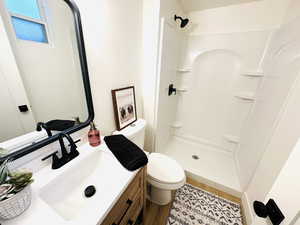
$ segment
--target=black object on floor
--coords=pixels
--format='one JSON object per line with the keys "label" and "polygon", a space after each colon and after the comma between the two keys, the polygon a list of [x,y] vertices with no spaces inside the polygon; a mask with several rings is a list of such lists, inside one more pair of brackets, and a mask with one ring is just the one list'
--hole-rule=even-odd
{"label": "black object on floor", "polygon": [[271,199],[267,202],[266,206],[264,203],[258,201],[254,201],[253,205],[256,215],[265,219],[268,215],[273,225],[279,225],[285,218],[285,217],[273,199]]}
{"label": "black object on floor", "polygon": [[104,137],[104,141],[105,141],[108,147],[114,155],[125,168],[130,171],[133,171],[140,168],[144,166],[148,163],[148,159],[145,153],[135,144],[122,135],[111,135],[113,136],[108,136]]}

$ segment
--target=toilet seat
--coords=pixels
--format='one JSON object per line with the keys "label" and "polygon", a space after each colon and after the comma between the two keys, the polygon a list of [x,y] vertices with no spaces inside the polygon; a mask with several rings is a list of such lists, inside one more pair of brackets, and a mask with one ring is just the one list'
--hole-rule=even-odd
{"label": "toilet seat", "polygon": [[180,165],[174,160],[170,158],[165,155],[158,153],[153,153],[148,156],[148,158],[149,162],[147,167],[148,181],[151,184],[159,188],[165,189],[172,190],[178,189],[180,187],[184,184],[186,179],[184,171]]}

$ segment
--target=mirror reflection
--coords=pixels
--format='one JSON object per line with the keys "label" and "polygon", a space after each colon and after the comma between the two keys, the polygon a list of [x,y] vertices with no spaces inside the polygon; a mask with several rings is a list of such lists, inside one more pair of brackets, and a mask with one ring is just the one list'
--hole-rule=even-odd
{"label": "mirror reflection", "polygon": [[39,140],[48,137],[45,127],[50,129],[52,134],[74,126],[79,123],[86,121],[88,117],[88,113],[76,38],[73,15],[67,4],[62,0],[2,0],[0,4],[0,47],[1,51],[0,60],[0,100],[1,104],[0,117],[0,147],[9,148],[9,140],[23,135],[33,137]]}

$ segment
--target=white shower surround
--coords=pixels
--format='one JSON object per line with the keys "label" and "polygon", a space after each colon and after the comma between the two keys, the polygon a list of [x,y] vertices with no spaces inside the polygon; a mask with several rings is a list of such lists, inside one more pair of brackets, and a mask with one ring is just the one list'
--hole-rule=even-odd
{"label": "white shower surround", "polygon": [[[245,105],[234,96],[239,92],[235,91],[236,82],[240,75],[241,61],[241,57],[232,51],[223,49],[214,49],[212,50],[205,50],[193,57],[191,66],[187,66],[192,68],[190,73],[178,78],[180,85],[187,89],[187,93],[179,94],[179,103],[177,109],[177,120],[182,124],[182,128],[175,131],[175,135],[202,144],[212,146],[222,151],[231,152],[235,146],[224,137],[229,135],[234,136],[239,136],[240,124],[244,119],[244,112],[242,114],[241,118],[237,118],[240,114],[239,105]],[[249,107],[245,109],[246,113]]]}
{"label": "white shower surround", "polygon": [[[165,97],[164,89],[167,83],[161,88],[160,98],[166,98],[163,105],[159,104],[159,111],[164,111],[158,115],[158,121],[169,121],[169,126],[162,129],[158,126],[157,142],[163,139],[163,144],[157,146],[157,150],[163,152],[176,159],[183,165],[186,170],[205,182],[239,196],[242,190],[238,176],[236,153],[244,124],[254,104],[255,96],[263,76],[261,69],[261,61],[264,55],[266,45],[271,35],[271,30],[263,31],[200,35],[185,35],[185,49],[182,60],[177,66],[177,71],[171,79],[177,84],[177,88],[187,90],[186,92],[180,92],[177,96],[178,102],[176,111],[173,104],[168,106],[168,100],[173,97]],[[170,120],[171,110],[175,110],[176,117],[172,124]],[[196,164],[191,157],[194,154],[198,154],[201,158]],[[166,75],[162,75],[161,79],[166,79]],[[168,57],[175,57],[173,53]]]}
{"label": "white shower surround", "polygon": [[[286,13],[287,7],[290,1],[277,0],[238,6],[204,11],[189,15],[194,25],[191,33],[186,36],[185,45],[185,53],[180,65],[174,65],[174,79],[178,89],[186,91],[178,94],[178,106],[176,110],[165,101],[163,105],[158,104],[158,111],[164,111],[163,118],[158,118],[157,122],[164,120],[169,122],[176,111],[176,119],[164,131],[157,129],[156,141],[162,138],[166,146],[161,146],[155,150],[163,152],[179,161],[188,173],[199,180],[212,186],[229,192],[233,194],[243,193],[242,198],[249,224],[251,224],[251,203],[256,199],[263,199],[275,180],[294,140],[290,137],[275,140],[273,136],[281,122],[281,117],[289,100],[296,76],[298,72],[298,47],[293,48],[293,41],[297,40],[298,30],[292,26],[281,25],[285,13],[286,15],[285,24],[298,18],[299,12],[299,6],[290,8]],[[241,105],[231,112],[236,112],[240,117],[231,116],[235,121],[235,128],[221,136],[219,130],[214,133],[220,134],[215,138],[201,138],[201,132],[197,132],[197,124],[190,122],[187,127],[185,121],[192,121],[192,118],[185,118],[185,114],[181,111],[184,105],[189,105],[195,112],[197,98],[190,93],[195,93],[191,87],[196,86],[195,77],[199,78],[199,75],[194,76],[195,71],[193,65],[198,56],[208,55],[212,57],[216,51],[229,55],[235,55],[240,64],[239,76],[230,76],[235,82],[235,86],[231,90],[233,99]],[[245,20],[246,16],[240,21],[232,20],[241,15],[256,11],[258,7],[263,13],[255,20]],[[271,59],[274,63],[274,55],[280,56],[285,63],[276,67],[265,63]],[[280,152],[277,142],[283,143],[287,152]],[[194,153],[201,158],[197,162],[191,158]],[[167,85],[160,92],[159,97],[166,93]],[[270,157],[276,161],[270,165]],[[279,155],[284,155],[284,159],[278,159]],[[276,20],[268,21],[276,15]],[[283,65],[293,65],[290,69]],[[288,54],[284,53],[286,49],[290,49]],[[295,21],[295,27],[300,23]],[[206,22],[209,26],[202,26]],[[187,136],[186,130],[191,132]],[[160,77],[165,77],[162,73]],[[181,101],[184,97],[186,101]]]}

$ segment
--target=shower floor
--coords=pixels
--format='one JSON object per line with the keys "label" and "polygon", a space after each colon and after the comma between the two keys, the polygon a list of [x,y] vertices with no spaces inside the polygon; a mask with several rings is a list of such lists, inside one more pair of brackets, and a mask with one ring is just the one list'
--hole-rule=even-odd
{"label": "shower floor", "polygon": [[240,197],[241,195],[241,188],[239,182],[234,159],[230,153],[222,152],[208,146],[200,145],[186,140],[178,137],[173,137],[162,152],[163,153],[174,159],[183,166],[188,176],[199,181],[215,188],[226,192],[233,195]]}

